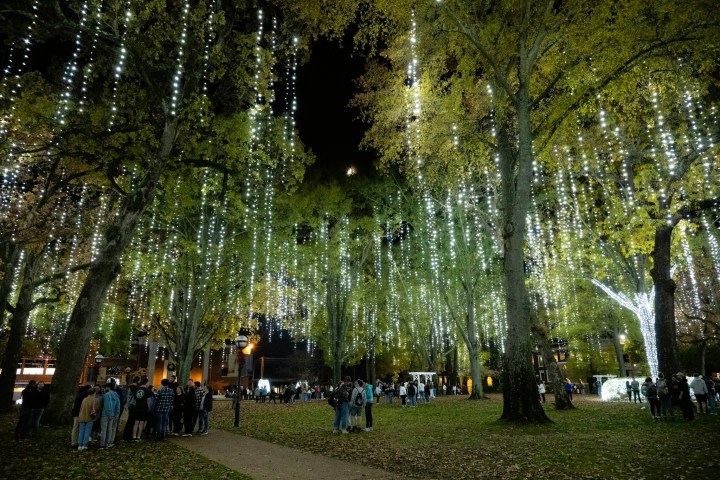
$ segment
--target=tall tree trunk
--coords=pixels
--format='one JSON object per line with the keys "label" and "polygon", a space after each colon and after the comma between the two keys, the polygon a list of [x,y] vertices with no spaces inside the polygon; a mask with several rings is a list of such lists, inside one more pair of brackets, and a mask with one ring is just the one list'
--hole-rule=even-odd
{"label": "tall tree trunk", "polygon": [[471,291],[466,291],[468,298],[467,330],[468,334],[468,347],[470,358],[470,370],[472,381],[472,391],[470,392],[469,399],[483,399],[484,395],[480,362],[481,345],[479,341],[475,317],[475,307]]}
{"label": "tall tree trunk", "polygon": [[699,365],[698,364],[699,369],[698,372],[703,375],[705,375],[706,365],[706,361],[707,341],[705,337],[699,344],[699,353],[698,357]]}
{"label": "tall tree trunk", "polygon": [[10,411],[13,404],[12,400],[18,364],[22,349],[22,342],[26,333],[29,316],[33,307],[32,298],[35,288],[34,284],[40,261],[40,253],[29,253],[25,261],[21,286],[16,306],[10,320],[10,332],[2,364],[2,373],[0,377],[0,411]]}
{"label": "tall tree trunk", "polygon": [[671,277],[671,241],[674,225],[662,225],[656,229],[653,255],[653,266],[651,273],[655,289],[655,300],[654,298],[656,339],[658,362],[658,369],[667,376],[680,370],[677,348],[675,316],[675,299],[674,295],[676,286]]}
{"label": "tall tree trunk", "polygon": [[177,125],[175,121],[165,123],[160,149],[150,161],[147,171],[137,189],[124,199],[120,211],[105,233],[106,241],[89,270],[87,276],[71,314],[68,326],[60,346],[57,357],[57,365],[51,387],[50,400],[45,419],[54,424],[70,423],[70,411],[92,335],[108,288],[119,273],[122,256],[132,240],[138,223],[146,209],[153,201],[159,180],[176,139]]}
{"label": "tall tree trunk", "polygon": [[618,365],[619,373],[619,377],[625,377],[624,350],[623,344],[620,340],[620,336],[618,326],[617,318],[611,310],[610,316],[612,331],[612,340],[615,352]]}
{"label": "tall tree trunk", "polygon": [[522,80],[518,90],[517,111],[518,141],[517,151],[515,155],[511,134],[511,120],[503,119],[498,129],[498,138],[503,199],[503,225],[502,230],[504,254],[503,267],[507,323],[506,349],[503,358],[503,411],[501,419],[516,422],[544,423],[550,421],[543,409],[539,399],[532,363],[531,332],[531,308],[525,282],[524,247],[526,232],[526,219],[530,202],[531,171],[533,158],[530,118],[529,85]]}

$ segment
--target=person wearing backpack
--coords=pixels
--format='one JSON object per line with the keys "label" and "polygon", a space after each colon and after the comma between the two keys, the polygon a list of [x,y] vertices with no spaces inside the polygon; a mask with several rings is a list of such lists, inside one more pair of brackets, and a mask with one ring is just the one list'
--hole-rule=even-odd
{"label": "person wearing backpack", "polygon": [[360,426],[361,415],[366,403],[366,397],[365,388],[363,380],[358,379],[356,381],[350,397],[350,407],[351,425],[350,432],[361,432],[362,430]]}
{"label": "person wearing backpack", "polygon": [[[340,382],[332,395],[334,399],[334,414],[335,412],[333,427],[333,433],[337,433],[341,431],[348,434],[347,425],[349,394],[348,389],[344,382]],[[338,429],[342,426],[341,430]]]}
{"label": "person wearing backpack", "polygon": [[660,404],[660,417],[666,420],[673,416],[672,393],[667,380],[662,372],[659,372],[656,384],[659,402]]}
{"label": "person wearing backpack", "polygon": [[660,409],[657,386],[653,383],[651,377],[647,377],[643,385],[643,391],[646,398],[650,406],[650,412],[653,420],[659,420]]}
{"label": "person wearing backpack", "polygon": [[365,386],[365,392],[366,400],[365,409],[366,431],[373,431],[373,416],[372,412],[373,402],[373,388],[372,384],[368,382]]}

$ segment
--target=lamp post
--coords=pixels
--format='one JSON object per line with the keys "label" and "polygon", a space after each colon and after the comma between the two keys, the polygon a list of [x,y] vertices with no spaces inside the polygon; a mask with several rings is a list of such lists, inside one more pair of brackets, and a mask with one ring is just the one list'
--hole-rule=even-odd
{"label": "lamp post", "polygon": [[95,376],[94,380],[96,384],[99,380],[99,378],[100,368],[102,363],[104,359],[104,357],[102,354],[98,353],[94,358],[95,364]]}
{"label": "lamp post", "polygon": [[237,354],[238,364],[237,376],[238,374],[236,393],[235,413],[234,420],[234,427],[239,427],[240,421],[240,405],[241,395],[240,391],[241,385],[241,376],[242,360],[244,355],[243,350],[248,344],[248,337],[244,335],[239,335],[235,340],[235,344],[238,350]]}

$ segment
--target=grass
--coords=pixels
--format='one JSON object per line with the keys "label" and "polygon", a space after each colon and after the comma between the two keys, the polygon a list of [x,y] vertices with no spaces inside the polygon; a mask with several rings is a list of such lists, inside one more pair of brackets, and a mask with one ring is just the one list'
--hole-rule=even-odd
{"label": "grass", "polygon": [[[348,435],[332,434],[333,411],[324,400],[293,405],[242,403],[240,432],[259,439],[396,472],[399,478],[408,477],[432,479],[521,478],[585,479],[632,478],[716,478],[720,461],[717,457],[720,417],[704,415],[689,423],[683,422],[676,409],[676,421],[653,422],[647,410],[637,404],[600,402],[589,395],[576,401],[578,408],[570,411],[556,411],[548,404],[546,409],[553,423],[549,425],[511,426],[499,421],[503,402],[498,395],[487,401],[468,401],[460,397],[446,397],[414,409],[383,405],[374,405],[374,431]],[[232,431],[233,413],[228,402],[217,402],[213,420],[216,426]]]}
{"label": "grass", "polygon": [[[487,401],[468,401],[461,397],[446,397],[413,409],[384,405],[374,406],[374,431],[348,435],[332,434],[333,411],[324,400],[292,405],[241,403],[241,429],[233,428],[233,413],[230,402],[217,401],[211,420],[211,428],[221,428],[271,442],[386,470],[396,474],[397,478],[456,479],[498,478],[503,479],[539,478],[568,479],[716,478],[720,465],[717,455],[720,426],[720,416],[701,416],[689,424],[678,418],[669,422],[653,422],[648,413],[637,404],[600,402],[589,396],[576,400],[577,410],[557,412],[548,405],[546,409],[554,423],[541,426],[516,426],[499,421],[503,402],[498,395]],[[112,478],[181,479],[244,479],[249,478],[194,454],[172,443],[144,442],[133,444],[120,441],[115,449],[80,452],[69,449],[69,427],[42,427],[40,438],[17,445],[12,439],[16,415],[2,415],[0,419],[0,478],[29,479],[79,478],[112,470]]]}
{"label": "grass", "polygon": [[38,438],[31,438],[19,444],[14,441],[14,429],[17,415],[2,414],[0,418],[0,478],[17,480],[72,479],[86,478],[187,480],[192,479],[227,479],[246,480],[250,478],[168,442],[148,442],[132,443],[118,440],[115,448],[100,450],[95,442],[88,451],[82,452],[70,448],[70,427],[42,427]]}

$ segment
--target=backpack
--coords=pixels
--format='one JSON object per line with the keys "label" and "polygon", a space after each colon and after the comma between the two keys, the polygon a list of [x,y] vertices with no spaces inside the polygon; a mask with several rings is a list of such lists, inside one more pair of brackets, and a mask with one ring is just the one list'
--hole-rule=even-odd
{"label": "backpack", "polygon": [[328,397],[327,402],[328,400],[328,405],[334,408],[338,405],[338,402],[335,395],[334,394],[329,396]]}
{"label": "backpack", "polygon": [[657,384],[657,389],[659,394],[664,396],[665,395],[669,394],[669,390],[665,379],[658,379]]}
{"label": "backpack", "polygon": [[360,390],[358,390],[358,392],[354,401],[354,405],[358,407],[361,407],[363,404],[362,391]]}
{"label": "backpack", "polygon": [[128,406],[132,406],[136,405],[135,389],[131,388],[129,390],[129,397],[127,403]]}
{"label": "backpack", "polygon": [[647,396],[648,392],[648,386],[645,384],[643,384],[641,388],[641,391],[642,395]]}
{"label": "backpack", "polygon": [[647,385],[646,390],[646,394],[645,392],[646,397],[651,398],[657,398],[658,394],[658,393],[657,389],[655,385],[651,383],[651,384]]}

